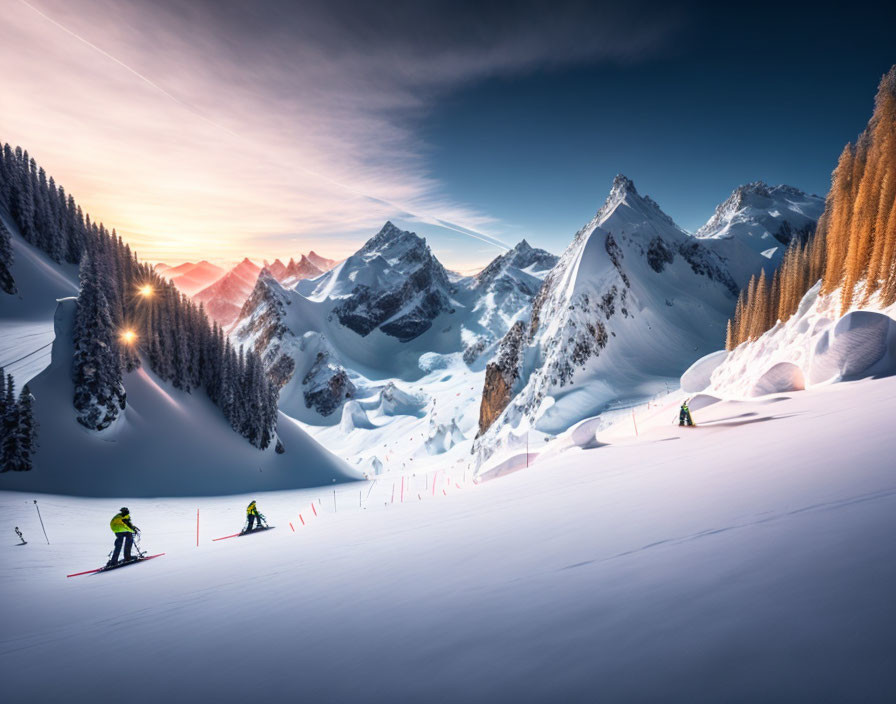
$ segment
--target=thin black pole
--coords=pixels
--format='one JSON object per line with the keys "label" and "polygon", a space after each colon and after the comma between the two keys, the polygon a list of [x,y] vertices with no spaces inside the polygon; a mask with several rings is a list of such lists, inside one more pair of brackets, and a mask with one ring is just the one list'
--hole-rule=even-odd
{"label": "thin black pole", "polygon": [[48,545],[50,544],[42,519],[37,501],[38,500],[34,500],[34,504],[37,510],[41,526],[45,536]]}

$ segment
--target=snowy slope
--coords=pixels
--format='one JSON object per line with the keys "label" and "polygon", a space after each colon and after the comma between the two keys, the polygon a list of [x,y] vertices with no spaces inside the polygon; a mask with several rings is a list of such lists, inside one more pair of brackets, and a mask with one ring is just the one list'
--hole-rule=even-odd
{"label": "snowy slope", "polygon": [[[424,494],[420,475],[413,494],[390,504],[391,482],[339,492],[337,514],[326,492],[300,491],[214,499],[126,500],[147,548],[166,557],[118,571],[66,580],[63,575],[100,565],[112,543],[107,523],[126,497],[102,501],[39,496],[51,546],[45,544],[30,495],[0,494],[0,530],[3,534],[0,600],[9,605],[0,639],[4,667],[0,690],[5,701],[84,701],[95,699],[98,687],[125,688],[130,703],[186,700],[244,702],[260,695],[272,701],[433,702],[697,702],[892,701],[896,695],[893,598],[896,587],[896,481],[891,414],[896,378],[845,384],[746,403],[723,402],[700,412],[698,430],[680,431],[667,423],[590,451],[575,449],[500,480]],[[278,527],[269,533],[212,543],[210,539],[237,531],[251,497]],[[201,545],[195,548],[196,508],[201,508]],[[14,547],[16,524],[30,543]],[[121,660],[123,641],[136,653]]]}
{"label": "snowy slope", "polygon": [[11,217],[0,207],[0,216],[10,232],[14,259],[11,269],[17,288],[17,293],[11,295],[0,291],[0,366],[15,377],[16,387],[20,388],[49,364],[51,345],[53,338],[53,320],[58,298],[76,295],[78,290],[78,273],[77,266],[57,263],[22,238]]}
{"label": "snowy slope", "polygon": [[76,423],[71,375],[73,349],[71,331],[76,299],[64,299],[57,308],[51,365],[30,382],[40,431],[39,448],[34,457],[34,469],[28,472],[0,474],[0,488],[61,493],[82,496],[142,496],[216,494],[313,486],[356,477],[349,467],[321,447],[290,419],[281,415],[277,432],[287,452],[277,455],[273,446],[265,451],[257,450],[231,429],[219,410],[201,392],[193,395],[175,390],[144,367],[126,376],[127,408],[111,427],[101,432],[90,431]]}
{"label": "snowy slope", "polygon": [[740,287],[745,287],[751,275],[764,267],[768,276],[777,268],[790,241],[794,238],[806,238],[813,233],[824,208],[824,198],[806,193],[796,188],[785,185],[770,186],[759,181],[738,187],[716,210],[712,217],[695,234],[724,259],[730,272]]}
{"label": "snowy slope", "polygon": [[534,303],[530,324],[517,326],[505,337],[486,373],[479,432],[486,434],[478,445],[484,458],[511,435],[533,426],[547,433],[561,432],[577,421],[601,412],[612,400],[650,396],[668,380],[677,377],[695,359],[717,348],[724,337],[725,323],[732,309],[737,288],[721,259],[681,229],[648,197],[639,195],[630,179],[618,175],[603,207],[578,234],[549,274]]}

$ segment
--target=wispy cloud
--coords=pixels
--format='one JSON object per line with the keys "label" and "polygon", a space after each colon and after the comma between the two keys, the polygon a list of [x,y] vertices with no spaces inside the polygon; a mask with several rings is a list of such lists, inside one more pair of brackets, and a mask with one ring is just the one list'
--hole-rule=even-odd
{"label": "wispy cloud", "polygon": [[5,3],[0,61],[4,68],[0,139],[23,145],[92,212],[117,228],[149,259],[269,257],[315,248],[341,258],[389,217],[434,224],[487,241],[500,241],[501,223],[452,199],[426,165],[426,150],[414,133],[419,120],[430,119],[439,94],[472,81],[591,60],[631,61],[649,53],[667,39],[675,19],[633,6],[600,8],[591,3],[346,2],[241,2],[201,0],[25,0]]}

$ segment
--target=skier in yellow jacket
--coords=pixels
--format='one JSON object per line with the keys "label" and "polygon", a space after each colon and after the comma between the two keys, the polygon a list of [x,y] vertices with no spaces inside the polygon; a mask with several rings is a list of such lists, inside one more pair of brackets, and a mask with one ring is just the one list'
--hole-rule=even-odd
{"label": "skier in yellow jacket", "polygon": [[247,508],[247,526],[242,533],[247,533],[252,531],[255,524],[257,521],[257,526],[256,530],[266,527],[265,517],[259,511],[256,505],[256,501],[252,500]]}
{"label": "skier in yellow jacket", "polygon": [[128,507],[122,507],[119,512],[112,519],[109,526],[115,535],[114,551],[112,556],[106,566],[112,566],[118,563],[118,559],[123,545],[124,547],[124,563],[132,560],[131,552],[134,540],[134,535],[140,531],[131,521]]}

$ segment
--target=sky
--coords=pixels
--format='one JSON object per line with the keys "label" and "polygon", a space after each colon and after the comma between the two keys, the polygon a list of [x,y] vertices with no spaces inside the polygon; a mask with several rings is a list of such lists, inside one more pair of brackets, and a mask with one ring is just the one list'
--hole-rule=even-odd
{"label": "sky", "polygon": [[553,2],[277,0],[0,0],[2,91],[0,95],[0,140],[22,146],[95,217],[122,234],[146,260],[174,263],[203,258],[219,263],[292,257],[311,250],[336,259],[350,255],[388,219],[425,236],[443,263],[456,270],[473,271],[522,238],[559,254],[602,203],[617,172],[627,175],[685,229],[696,230],[737,185],[757,180],[792,185],[824,195],[839,152],[865,126],[879,78],[896,60],[896,10],[854,1],[835,10],[820,4],[594,2],[559,0]]}

